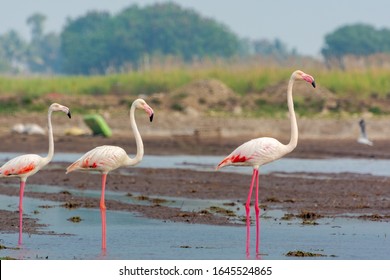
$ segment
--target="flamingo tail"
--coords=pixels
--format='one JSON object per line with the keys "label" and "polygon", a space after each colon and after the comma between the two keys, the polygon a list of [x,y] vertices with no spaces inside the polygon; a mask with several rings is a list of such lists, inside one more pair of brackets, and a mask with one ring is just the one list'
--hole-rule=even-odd
{"label": "flamingo tail", "polygon": [[231,154],[220,162],[217,166],[216,169],[217,170],[225,166],[230,165],[238,165],[246,162],[249,158],[248,156],[237,154]]}
{"label": "flamingo tail", "polygon": [[218,170],[223,167],[230,164],[231,162],[230,157],[227,157],[224,159],[217,165],[215,170]]}
{"label": "flamingo tail", "polygon": [[80,161],[77,161],[75,162],[68,167],[67,166],[66,173],[67,174],[69,173],[80,168]]}

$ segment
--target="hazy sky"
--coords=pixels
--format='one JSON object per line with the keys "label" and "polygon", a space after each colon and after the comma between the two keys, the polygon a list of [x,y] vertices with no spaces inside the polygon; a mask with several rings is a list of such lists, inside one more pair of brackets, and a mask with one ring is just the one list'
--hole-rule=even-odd
{"label": "hazy sky", "polygon": [[[339,27],[346,24],[363,23],[371,24],[377,28],[390,27],[390,0],[313,0],[309,1],[277,0],[266,1],[262,0],[173,0],[184,7],[194,9],[204,16],[212,17],[228,26],[234,32],[241,37],[245,37],[253,39],[267,38],[272,40],[278,38],[287,44],[288,48],[296,48],[299,53],[318,56],[323,45],[324,36]],[[37,11],[47,16],[45,32],[51,31],[60,32],[65,22],[67,17],[73,18],[82,15],[91,10],[102,10],[116,13],[129,6],[136,3],[141,6],[157,2],[168,2],[160,0],[61,0],[0,0],[0,34],[12,29],[18,30],[24,38],[28,38],[30,32],[26,22],[27,17]]]}

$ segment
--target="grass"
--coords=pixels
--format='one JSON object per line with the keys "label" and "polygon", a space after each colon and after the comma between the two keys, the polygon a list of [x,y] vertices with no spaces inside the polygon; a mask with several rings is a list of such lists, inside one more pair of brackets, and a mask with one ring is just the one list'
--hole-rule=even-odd
{"label": "grass", "polygon": [[340,70],[326,71],[321,71],[318,76],[319,83],[333,92],[338,96],[355,96],[360,98],[376,96],[379,97],[387,97],[390,93],[390,78],[389,80],[390,70],[378,69],[373,69],[369,70],[342,71]]}
{"label": "grass", "polygon": [[171,70],[153,70],[145,72],[132,72],[125,74],[115,74],[103,76],[67,76],[45,77],[0,77],[0,95],[22,95],[36,98],[48,93],[56,92],[68,95],[92,95],[115,94],[125,94],[136,95],[143,94],[147,95],[158,92],[167,92],[182,86],[192,81],[200,79],[208,79],[212,78],[221,80],[239,94],[260,91],[269,85],[287,78],[290,72],[283,69],[263,69],[259,68],[255,69],[250,68],[228,69],[223,68],[197,69],[179,68]]}
{"label": "grass", "polygon": [[[160,92],[170,92],[193,81],[201,79],[219,79],[239,95],[262,92],[266,88],[287,80],[293,69],[278,67],[268,67],[233,65],[225,67],[209,67],[201,68],[179,67],[167,70],[161,69],[139,72],[131,72],[124,74],[114,74],[102,76],[64,76],[42,77],[20,77],[0,76],[0,113],[14,112],[23,109],[30,111],[45,111],[47,105],[35,101],[57,92],[61,96],[88,96],[97,97],[105,95],[117,95],[127,97],[143,95],[149,95]],[[378,69],[344,71],[340,70],[311,69],[304,69],[315,77],[318,85],[331,91],[338,98],[345,99],[351,104],[364,100],[375,98],[381,100],[390,99],[390,70]],[[261,115],[276,116],[285,109],[285,105],[268,104],[266,99],[259,99],[258,102],[262,110]],[[311,114],[317,112],[323,103],[309,104],[296,100],[296,110],[302,114]],[[386,110],[379,106],[374,105],[366,109],[376,115],[386,114]],[[354,111],[357,106],[349,105],[339,110]],[[179,106],[174,106],[173,110],[180,110]]]}

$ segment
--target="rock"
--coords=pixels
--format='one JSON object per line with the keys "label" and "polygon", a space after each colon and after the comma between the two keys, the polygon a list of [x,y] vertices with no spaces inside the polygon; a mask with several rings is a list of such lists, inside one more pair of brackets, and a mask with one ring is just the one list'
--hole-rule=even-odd
{"label": "rock", "polygon": [[64,132],[65,135],[75,136],[79,136],[86,135],[89,134],[84,130],[78,127],[73,127],[66,129]]}

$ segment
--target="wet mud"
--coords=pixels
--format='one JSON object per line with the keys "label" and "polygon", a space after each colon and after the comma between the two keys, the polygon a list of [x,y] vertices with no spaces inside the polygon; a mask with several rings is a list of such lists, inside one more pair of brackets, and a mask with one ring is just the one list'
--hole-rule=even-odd
{"label": "wet mud", "polygon": [[[144,204],[134,204],[106,199],[107,209],[134,212],[146,217],[168,221],[201,224],[228,225],[244,225],[242,218],[225,208],[212,207],[195,211],[186,211],[180,208],[167,205],[161,197],[226,200],[230,210],[232,206],[237,210],[243,210],[251,179],[249,175],[223,172],[210,172],[195,171],[190,168],[185,169],[122,168],[109,173],[107,181],[107,191],[122,192],[127,196],[148,202]],[[280,173],[262,174],[260,168],[260,194],[259,199],[262,209],[281,209],[290,214],[292,219],[301,219],[309,223],[322,217],[345,216],[376,221],[390,220],[390,178],[363,174],[347,173],[324,174],[320,173]],[[75,208],[80,207],[99,208],[99,198],[86,197],[77,195],[79,190],[100,190],[101,178],[99,174],[76,172],[66,175],[64,170],[68,164],[58,163],[43,170],[28,179],[25,195],[26,199],[30,197],[59,202],[66,208]],[[374,147],[363,146],[352,140],[302,140],[295,151],[288,157],[313,158],[340,157],[386,159],[390,158],[390,149],[387,149],[389,142],[384,140],[376,142]],[[221,155],[221,159],[232,151],[244,139],[205,139],[201,141],[185,137],[177,138],[155,138],[144,138],[145,153],[157,155],[180,154]],[[125,138],[78,137],[64,136],[56,138],[56,152],[85,152],[96,146],[107,144],[121,146],[130,153],[135,150],[135,144]],[[47,141],[45,136],[25,136],[9,134],[1,136],[0,152],[45,153],[47,148]],[[1,215],[1,232],[17,231],[18,212],[3,211]],[[11,196],[18,196],[18,178],[1,178],[0,183],[0,194]],[[28,189],[28,184],[43,184],[49,186],[59,186],[64,189],[59,192],[34,192]],[[32,233],[45,226],[27,216],[24,221]]]}

